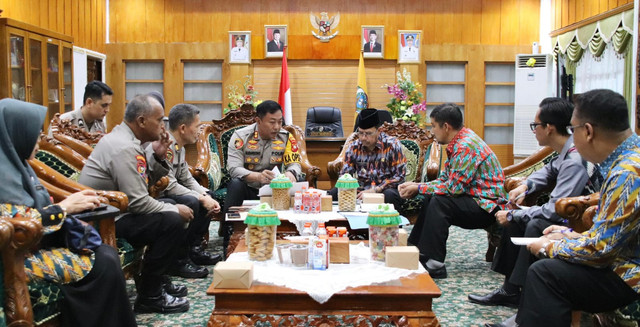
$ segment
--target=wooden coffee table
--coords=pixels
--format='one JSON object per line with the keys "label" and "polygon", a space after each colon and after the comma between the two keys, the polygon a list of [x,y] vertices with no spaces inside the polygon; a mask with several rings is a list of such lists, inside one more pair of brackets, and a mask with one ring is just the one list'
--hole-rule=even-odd
{"label": "wooden coffee table", "polygon": [[[398,326],[441,326],[432,310],[432,299],[441,296],[441,292],[427,273],[417,273],[400,279],[382,284],[349,288],[335,294],[325,304],[320,304],[311,298],[307,293],[279,286],[255,284],[249,289],[214,289],[212,284],[207,290],[207,295],[215,295],[215,307],[208,322],[208,326],[236,326],[241,325],[252,326],[259,322],[270,322],[272,326],[298,326],[307,323],[311,326],[339,326],[343,324],[351,324],[359,326],[366,321],[375,326],[385,322]],[[235,251],[246,251],[245,243],[241,241]],[[318,284],[331,282],[319,280]]]}

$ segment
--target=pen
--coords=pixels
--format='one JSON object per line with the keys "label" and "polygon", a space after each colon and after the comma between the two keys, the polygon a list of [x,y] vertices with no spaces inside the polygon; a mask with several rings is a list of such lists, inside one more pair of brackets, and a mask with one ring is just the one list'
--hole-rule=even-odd
{"label": "pen", "polygon": [[514,202],[527,195],[527,192],[523,192],[512,200]]}
{"label": "pen", "polygon": [[568,229],[554,230],[553,230],[549,232],[549,234],[552,233],[563,233],[561,234],[573,232],[573,229],[571,228]]}

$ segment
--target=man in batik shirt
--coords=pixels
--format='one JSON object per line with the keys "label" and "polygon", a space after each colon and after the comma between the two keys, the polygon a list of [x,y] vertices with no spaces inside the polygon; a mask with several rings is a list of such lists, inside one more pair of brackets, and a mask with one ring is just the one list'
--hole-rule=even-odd
{"label": "man in batik shirt", "polygon": [[553,225],[544,230],[544,235],[528,246],[530,252],[541,258],[554,258],[537,261],[529,268],[516,320],[519,326],[569,326],[571,322],[571,311],[577,310],[595,313],[610,311],[628,304],[639,299],[640,287],[640,187],[640,138],[630,130],[627,103],[621,95],[609,90],[592,90],[576,97],[574,112],[568,129],[574,136],[574,143],[582,157],[594,163],[599,163],[606,177],[600,192],[600,198],[592,227],[583,233],[577,233],[564,226]]}
{"label": "man in batik shirt", "polygon": [[[404,201],[400,196],[397,188],[400,183],[404,182],[406,161],[400,142],[395,138],[387,135],[379,130],[380,122],[377,109],[366,109],[361,111],[357,132],[358,138],[351,143],[345,154],[344,165],[339,175],[347,173],[358,179],[359,184],[358,193],[358,198],[362,198],[363,193],[380,193],[384,194],[385,203],[392,203],[399,211]],[[337,189],[333,188],[328,193],[333,196],[333,201],[337,200]]]}
{"label": "man in batik shirt", "polygon": [[463,119],[461,110],[456,104],[449,103],[436,106],[430,114],[432,128],[431,130],[439,144],[447,144],[447,160],[442,171],[436,180],[426,183],[407,182],[399,186],[400,195],[404,198],[414,197],[418,193],[425,195],[425,201],[408,241],[419,248],[421,262],[429,272],[432,278],[446,278],[447,274],[444,262],[446,255],[446,243],[448,236],[448,229],[452,224],[467,229],[487,228],[495,222],[495,213],[504,208],[507,195],[504,189],[504,175],[498,159],[486,143],[471,130],[463,126]]}

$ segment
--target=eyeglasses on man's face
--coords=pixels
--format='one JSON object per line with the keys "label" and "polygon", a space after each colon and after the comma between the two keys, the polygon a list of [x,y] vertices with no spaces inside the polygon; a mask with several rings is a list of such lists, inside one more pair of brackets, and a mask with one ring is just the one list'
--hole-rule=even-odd
{"label": "eyeglasses on man's face", "polygon": [[534,131],[535,130],[537,126],[547,125],[547,123],[543,123],[541,122],[539,123],[533,122],[529,124],[531,131]]}
{"label": "eyeglasses on man's face", "polygon": [[[575,130],[576,129],[587,126],[586,125],[586,123],[584,124],[572,126],[568,126],[566,127],[566,131],[569,135],[573,135]],[[592,123],[591,125],[593,125]]]}
{"label": "eyeglasses on man's face", "polygon": [[376,131],[365,131],[367,132],[362,131],[358,131],[357,134],[360,137],[370,137],[375,134]]}

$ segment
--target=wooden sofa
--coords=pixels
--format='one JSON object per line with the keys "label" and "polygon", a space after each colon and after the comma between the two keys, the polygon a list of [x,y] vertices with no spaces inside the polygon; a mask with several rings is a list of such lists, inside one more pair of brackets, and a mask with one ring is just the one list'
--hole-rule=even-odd
{"label": "wooden sofa", "polygon": [[[22,218],[6,218],[13,226],[15,235],[11,245],[3,250],[3,268],[5,288],[5,309],[8,326],[56,325],[58,316],[61,308],[60,303],[62,297],[59,287],[55,284],[42,281],[33,281],[28,283],[24,269],[24,261],[30,250],[36,246],[42,235],[42,226],[39,221]],[[89,188],[69,179],[50,167],[36,159],[32,159],[29,163],[36,173],[40,181],[50,194],[55,202],[59,202],[67,196],[72,193]],[[115,223],[113,218],[102,220],[95,226],[99,231],[104,243],[115,248],[119,245],[115,237]],[[128,206],[128,199],[124,193],[112,191],[96,191],[105,201],[125,212]],[[135,260],[126,260],[133,255],[126,256],[121,250],[121,259],[125,269]],[[0,219],[0,246],[2,241],[3,231],[2,219]]]}
{"label": "wooden sofa", "polygon": [[[226,167],[227,157],[227,146],[234,132],[238,129],[254,123],[257,115],[252,105],[246,105],[230,112],[222,119],[201,124],[201,132],[195,145],[185,147],[192,174],[201,185],[210,189],[214,193],[214,197],[223,207],[226,194],[226,184],[231,179]],[[308,159],[304,134],[298,126],[292,125],[282,126],[294,136],[297,142],[301,156],[301,163],[302,172],[310,186],[315,186],[320,172],[320,168],[311,164]],[[220,220],[222,214],[216,214],[213,218]]]}

